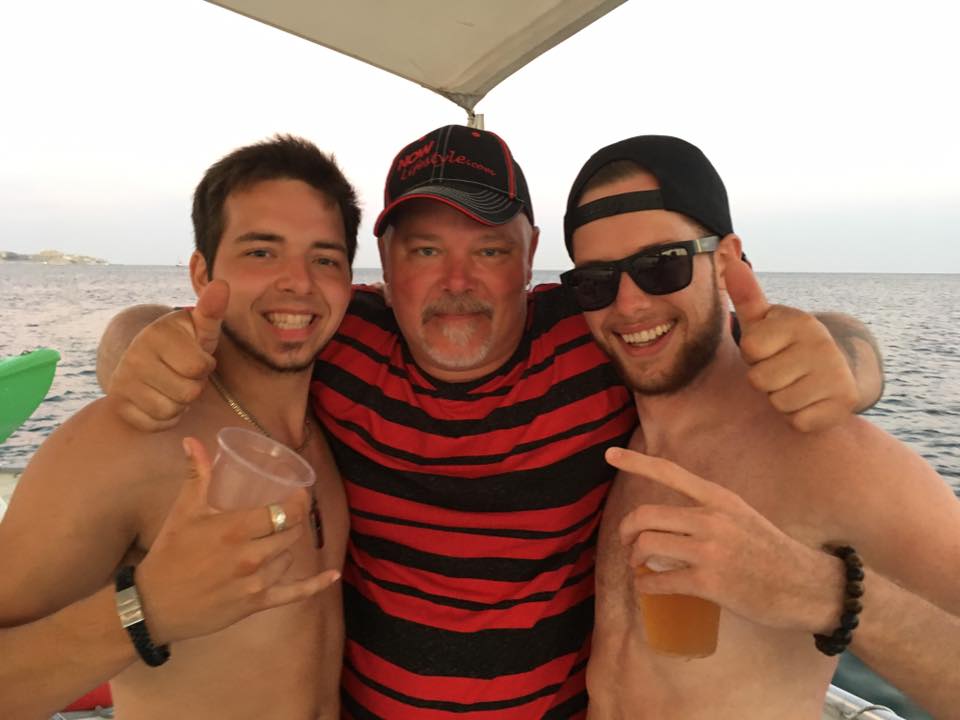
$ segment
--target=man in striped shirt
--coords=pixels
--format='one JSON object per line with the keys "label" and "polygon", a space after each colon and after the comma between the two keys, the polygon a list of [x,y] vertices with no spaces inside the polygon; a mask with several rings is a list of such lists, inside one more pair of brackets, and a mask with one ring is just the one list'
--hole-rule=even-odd
{"label": "man in striped shirt", "polygon": [[[343,709],[354,718],[582,718],[586,708],[585,675],[593,617],[593,563],[600,512],[614,471],[602,458],[606,447],[627,441],[637,422],[632,400],[601,351],[594,344],[578,308],[563,287],[545,286],[528,291],[538,234],[523,173],[505,143],[493,133],[447,125],[405,146],[390,166],[384,208],[376,224],[386,292],[358,287],[340,331],[318,357],[311,392],[346,486],[351,513],[351,534],[343,576],[347,637],[343,676]],[[786,336],[834,401],[805,393],[779,409],[810,426],[828,424],[848,414],[858,400],[854,379],[840,353],[802,353],[826,330],[819,324],[798,326],[788,319],[770,319],[775,334]],[[160,354],[150,348],[150,333],[142,333],[127,355]],[[137,386],[109,388],[120,399],[137,403]],[[772,391],[783,385],[780,372],[764,376]],[[867,381],[861,395],[874,400]],[[183,410],[173,404],[166,418]]]}

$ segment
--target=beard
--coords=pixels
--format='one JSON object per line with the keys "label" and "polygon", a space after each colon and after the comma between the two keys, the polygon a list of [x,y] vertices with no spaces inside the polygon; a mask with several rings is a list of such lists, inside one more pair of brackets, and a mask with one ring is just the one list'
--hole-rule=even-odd
{"label": "beard", "polygon": [[482,365],[486,360],[492,348],[492,338],[488,337],[481,342],[473,345],[473,340],[477,333],[476,327],[452,327],[445,325],[441,331],[445,343],[442,348],[436,343],[429,340],[424,333],[420,333],[420,344],[423,351],[437,367],[447,370],[468,370]]}
{"label": "beard", "polygon": [[694,332],[681,349],[673,366],[658,376],[645,377],[639,372],[632,372],[620,356],[608,352],[621,377],[629,388],[636,393],[649,396],[675,393],[689,385],[713,360],[722,339],[723,331],[723,312],[720,295],[714,280],[712,290],[712,304],[707,318],[701,327]]}
{"label": "beard", "polygon": [[[308,360],[290,364],[282,365],[269,357],[235,331],[224,321],[221,327],[223,334],[231,340],[241,353],[270,371],[282,373],[297,373],[310,369],[314,363],[314,358],[312,354]],[[283,347],[291,352],[301,347],[301,344],[290,344],[289,347]]]}
{"label": "beard", "polygon": [[481,365],[486,359],[492,347],[492,338],[488,337],[478,344],[472,346],[479,329],[471,322],[446,322],[440,329],[443,338],[446,342],[446,348],[438,347],[427,339],[423,327],[438,315],[464,315],[475,314],[492,321],[494,310],[490,304],[466,294],[458,295],[447,294],[423,309],[421,316],[420,340],[424,351],[437,366],[449,370],[467,370]]}

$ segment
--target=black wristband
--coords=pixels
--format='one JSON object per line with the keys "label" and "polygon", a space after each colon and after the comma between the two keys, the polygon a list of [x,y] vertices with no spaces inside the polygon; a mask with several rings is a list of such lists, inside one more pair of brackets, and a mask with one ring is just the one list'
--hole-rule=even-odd
{"label": "black wristband", "polygon": [[850,546],[828,547],[824,548],[845,562],[845,579],[843,607],[839,625],[830,635],[814,634],[816,649],[830,657],[842,653],[851,642],[853,632],[859,624],[859,614],[863,608],[860,599],[864,593],[864,575],[862,561],[854,549]]}
{"label": "black wristband", "polygon": [[134,577],[134,566],[124,566],[118,572],[115,579],[115,586],[117,593],[117,608],[121,623],[127,631],[139,656],[148,666],[155,667],[163,664],[169,659],[170,653],[168,645],[157,646],[151,640],[142,611],[139,595],[137,594]]}

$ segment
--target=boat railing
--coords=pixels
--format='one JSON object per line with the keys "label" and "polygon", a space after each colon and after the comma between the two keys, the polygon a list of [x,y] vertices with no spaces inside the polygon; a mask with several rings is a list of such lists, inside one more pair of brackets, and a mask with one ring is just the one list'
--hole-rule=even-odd
{"label": "boat railing", "polygon": [[873,704],[853,694],[834,685],[829,686],[822,716],[822,720],[904,720],[901,716],[885,706]]}
{"label": "boat railing", "polygon": [[16,482],[23,471],[23,467],[6,467],[0,466],[0,519],[2,519],[5,513],[7,504],[15,486]]}
{"label": "boat railing", "polygon": [[[855,695],[835,686],[831,685],[828,690],[821,720],[905,720],[892,710],[883,706],[872,704]],[[57,713],[50,720],[94,720],[98,718],[113,718],[112,709],[108,708],[97,708],[97,710],[78,713]]]}

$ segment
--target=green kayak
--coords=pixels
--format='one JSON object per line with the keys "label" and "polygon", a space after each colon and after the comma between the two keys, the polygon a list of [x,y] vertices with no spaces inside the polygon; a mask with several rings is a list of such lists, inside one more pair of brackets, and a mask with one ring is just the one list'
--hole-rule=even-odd
{"label": "green kayak", "polygon": [[0,443],[4,442],[23,422],[27,420],[44,399],[51,385],[60,356],[57,351],[45,347],[21,355],[0,360]]}

